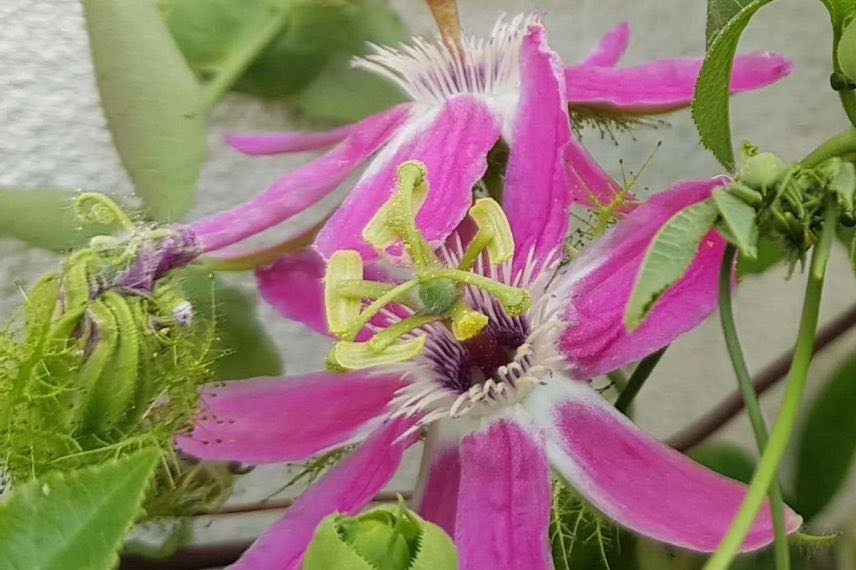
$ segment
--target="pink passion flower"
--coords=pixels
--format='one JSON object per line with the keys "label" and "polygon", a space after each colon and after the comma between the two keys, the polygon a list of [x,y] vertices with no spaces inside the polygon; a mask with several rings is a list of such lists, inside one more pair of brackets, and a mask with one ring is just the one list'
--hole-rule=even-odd
{"label": "pink passion flower", "polygon": [[[568,105],[635,113],[663,112],[690,104],[701,60],[694,58],[663,59],[630,67],[616,67],[629,42],[629,26],[624,22],[606,34],[582,62],[566,68],[547,44],[546,35],[536,18],[520,16],[499,21],[489,39],[471,38],[463,40],[463,57],[453,56],[444,45],[418,39],[400,48],[375,47],[374,53],[355,63],[390,79],[412,100],[347,126],[320,133],[303,132],[228,136],[228,142],[243,152],[258,155],[297,152],[332,147],[328,152],[276,180],[268,190],[235,208],[197,221],[190,226],[204,251],[226,257],[244,255],[231,246],[295,216],[330,194],[364,163],[368,163],[356,185],[320,231],[315,242],[316,249],[327,258],[339,249],[353,249],[372,257],[376,252],[363,241],[359,232],[390,196],[398,164],[417,159],[428,167],[432,192],[417,219],[418,227],[432,243],[441,243],[463,219],[472,200],[472,190],[488,169],[488,154],[502,141],[510,148],[505,173],[505,188],[526,201],[526,193],[516,186],[545,185],[555,196],[571,194],[577,202],[590,203],[593,197],[608,204],[616,187],[602,185],[606,177],[571,133]],[[790,73],[791,63],[777,54],[764,52],[736,57],[733,70],[731,90],[737,92],[765,87]],[[535,164],[529,162],[526,149],[536,145],[542,153]],[[533,205],[533,218],[538,219],[537,209],[550,209],[549,201]],[[536,116],[531,109],[542,107]]]}
{"label": "pink passion flower", "polygon": [[[641,327],[629,334],[620,321],[646,248],[665,221],[688,206],[706,199],[725,178],[685,182],[641,205],[569,264],[560,262],[571,196],[554,197],[550,185],[528,187],[526,203],[505,193],[502,208],[490,198],[476,200],[465,223],[436,251],[416,226],[430,193],[423,166],[411,163],[402,167],[397,189],[360,234],[382,257],[391,241],[402,243],[408,263],[390,268],[383,260],[364,263],[356,250],[339,250],[327,262],[309,249],[258,272],[262,294],[285,314],[339,337],[327,361],[345,373],[322,372],[295,378],[262,378],[208,387],[203,394],[203,411],[192,433],[177,440],[181,449],[198,457],[260,463],[302,460],[349,444],[357,447],[325,474],[248,550],[234,568],[296,570],[319,522],[333,512],[356,514],[387,484],[400,464],[404,450],[427,434],[413,508],[454,537],[462,570],[552,569],[549,545],[552,471],[567,481],[582,498],[611,519],[641,535],[695,551],[714,551],[742,501],[746,486],[709,471],[641,431],[583,380],[648,355],[697,323],[715,308],[715,276],[723,254],[724,241],[713,232],[704,239],[692,268],[672,290],[664,295]],[[764,507],[742,547],[746,551],[764,547],[774,539],[769,507]],[[790,533],[801,525],[800,517],[788,509],[785,524]],[[554,206],[533,218],[528,205],[546,203]]]}

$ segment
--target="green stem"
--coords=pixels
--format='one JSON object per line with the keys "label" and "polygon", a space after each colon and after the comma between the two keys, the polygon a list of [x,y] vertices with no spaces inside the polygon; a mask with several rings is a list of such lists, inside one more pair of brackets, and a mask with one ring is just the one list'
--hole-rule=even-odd
{"label": "green stem", "polygon": [[625,414],[640,390],[658,363],[668,347],[666,346],[639,362],[629,379],[627,385],[622,391],[617,400],[615,406],[618,410]]}
{"label": "green stem", "polygon": [[856,129],[850,129],[832,137],[820,145],[800,162],[801,166],[808,168],[812,168],[817,166],[824,161],[830,158],[842,156],[856,152]]}
{"label": "green stem", "polygon": [[[728,244],[722,262],[719,281],[719,304],[721,323],[726,344],[738,384],[754,433],[759,452],[763,452],[768,440],[768,433],[758,400],[740,343],[734,318],[731,295],[731,280],[733,264],[736,253],[735,246]],[[769,493],[775,537],[774,552],[777,570],[788,570],[790,566],[790,554],[786,530],[784,524],[784,505],[780,488],[777,482],[772,482]]]}
{"label": "green stem", "polygon": [[740,508],[730,528],[716,551],[706,564],[703,570],[726,570],[738,553],[755,519],[774,480],[793,430],[805,388],[815,340],[821,296],[829,253],[837,223],[838,209],[835,200],[830,200],[826,212],[821,237],[814,250],[804,298],[801,320],[785,393],[780,413],[774,425],[769,439]]}
{"label": "green stem", "polygon": [[250,36],[246,42],[230,53],[227,58],[218,69],[216,75],[210,80],[202,84],[202,105],[208,113],[220,99],[240,77],[256,58],[271,42],[281,31],[286,22],[289,12],[286,2],[281,2],[276,6],[271,6],[269,17],[262,28]]}
{"label": "green stem", "polygon": [[856,126],[856,94],[852,91],[839,91],[839,96],[843,107],[848,118],[853,125]]}

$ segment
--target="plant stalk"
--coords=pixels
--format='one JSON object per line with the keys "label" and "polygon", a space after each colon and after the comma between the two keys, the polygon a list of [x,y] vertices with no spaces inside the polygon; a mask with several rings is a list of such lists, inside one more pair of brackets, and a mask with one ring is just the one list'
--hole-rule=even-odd
{"label": "plant stalk", "polygon": [[839,213],[836,200],[829,200],[820,239],[814,250],[806,288],[799,330],[782,407],[742,504],[731,526],[716,551],[704,566],[704,570],[727,570],[738,553],[772,485],[792,434],[804,392],[815,341],[822,290],[827,264]]}
{"label": "plant stalk", "polygon": [[[768,433],[756,393],[749,372],[739,338],[734,317],[731,294],[731,281],[736,250],[732,244],[728,244],[725,251],[720,272],[718,293],[719,299],[719,308],[723,334],[741,394],[752,426],[759,452],[763,453],[768,441]],[[775,480],[770,486],[769,495],[775,536],[774,549],[775,565],[777,570],[789,570],[791,565],[787,534],[784,523],[784,505],[780,487]]]}

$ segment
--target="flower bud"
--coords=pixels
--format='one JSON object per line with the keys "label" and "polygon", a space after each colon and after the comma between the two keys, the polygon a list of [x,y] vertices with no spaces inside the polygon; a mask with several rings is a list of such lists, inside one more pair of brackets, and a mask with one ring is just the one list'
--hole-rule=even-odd
{"label": "flower bud", "polygon": [[844,30],[838,43],[836,55],[839,66],[844,76],[852,82],[856,82],[856,20],[851,20]]}
{"label": "flower bud", "polygon": [[456,550],[451,540],[440,527],[424,520],[411,511],[401,505],[393,507],[379,507],[352,518],[337,514],[329,516],[320,523],[304,557],[302,570],[454,570],[458,567]]}
{"label": "flower bud", "polygon": [[782,159],[770,152],[762,152],[746,158],[743,163],[737,176],[737,180],[749,187],[764,192],[773,187],[783,178],[788,168]]}

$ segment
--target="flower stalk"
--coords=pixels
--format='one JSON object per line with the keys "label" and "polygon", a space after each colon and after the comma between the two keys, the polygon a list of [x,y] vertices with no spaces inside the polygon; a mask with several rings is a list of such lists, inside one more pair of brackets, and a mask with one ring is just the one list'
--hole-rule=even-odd
{"label": "flower stalk", "polygon": [[616,408],[626,415],[633,401],[662,357],[668,347],[668,345],[645,358],[637,365],[629,379],[626,386],[622,390],[615,404]]}
{"label": "flower stalk", "polygon": [[838,219],[839,209],[835,200],[829,200],[820,239],[814,250],[807,284],[798,336],[782,407],[742,504],[730,528],[716,551],[704,567],[705,570],[726,570],[739,552],[752,524],[761,508],[775,477],[793,430],[804,392],[815,341],[822,290],[830,249]]}
{"label": "flower stalk", "polygon": [[[763,453],[768,441],[768,433],[755,390],[745,360],[734,318],[731,296],[731,279],[736,249],[730,243],[726,248],[720,272],[719,287],[719,297],[720,317],[725,341],[739,387],[755,437],[759,451]],[[775,537],[774,548],[775,561],[777,570],[788,570],[790,566],[790,554],[784,520],[784,506],[781,491],[778,483],[774,481],[770,487],[769,493]]]}

